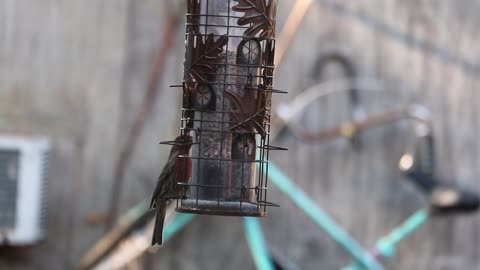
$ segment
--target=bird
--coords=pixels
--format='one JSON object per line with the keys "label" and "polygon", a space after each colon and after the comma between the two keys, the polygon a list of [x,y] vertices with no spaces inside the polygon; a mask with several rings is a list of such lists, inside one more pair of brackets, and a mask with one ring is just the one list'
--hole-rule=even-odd
{"label": "bird", "polygon": [[176,198],[182,190],[182,186],[176,184],[179,182],[183,182],[188,183],[191,177],[191,170],[192,166],[191,159],[187,157],[178,157],[181,156],[188,156],[192,143],[192,137],[187,134],[185,135],[181,135],[176,138],[171,150],[168,160],[163,169],[158,179],[157,184],[153,193],[150,205],[150,209],[155,209],[155,223],[152,240],[152,247],[157,243],[160,247],[162,244],[162,238],[164,222],[167,207],[170,200]]}

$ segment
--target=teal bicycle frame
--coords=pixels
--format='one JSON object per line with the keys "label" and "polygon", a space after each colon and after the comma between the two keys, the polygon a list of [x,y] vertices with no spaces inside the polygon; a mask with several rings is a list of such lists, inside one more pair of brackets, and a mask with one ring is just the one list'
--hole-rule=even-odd
{"label": "teal bicycle frame", "polygon": [[[276,186],[286,195],[316,224],[347,252],[354,258],[355,262],[350,265],[343,268],[343,270],[359,270],[363,269],[374,270],[381,270],[386,269],[376,260],[380,257],[390,258],[394,257],[396,248],[399,242],[406,238],[428,221],[430,215],[428,210],[424,209],[417,211],[402,224],[387,235],[381,238],[377,243],[373,251],[368,251],[360,245],[340,226],[311,199],[271,162],[269,162],[268,177],[275,186]],[[244,218],[244,224],[248,243],[257,269],[262,270],[272,270],[274,269],[261,227],[256,218]],[[186,214],[177,214],[173,220],[166,226],[165,233],[165,240],[169,239],[178,231],[192,220],[194,216]]]}
{"label": "teal bicycle frame", "polygon": [[[371,253],[375,258],[383,257],[388,258],[393,258],[395,255],[396,247],[400,241],[406,238],[428,221],[430,215],[428,210],[423,209],[418,211],[408,218],[403,224],[396,228],[389,234],[378,241],[374,249]],[[353,263],[348,266],[343,268],[343,270],[358,270],[365,269],[358,263]]]}

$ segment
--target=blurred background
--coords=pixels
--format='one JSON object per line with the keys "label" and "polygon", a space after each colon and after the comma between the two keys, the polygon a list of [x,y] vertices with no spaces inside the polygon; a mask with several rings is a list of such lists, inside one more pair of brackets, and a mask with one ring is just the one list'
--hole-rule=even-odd
{"label": "blurred background", "polygon": [[[47,212],[45,239],[34,245],[0,248],[0,269],[75,269],[84,254],[113,226],[120,215],[150,195],[170,150],[157,142],[174,139],[179,132],[182,91],[168,86],[181,82],[183,69],[185,24],[183,0],[28,1],[2,0],[0,4],[0,134],[48,137],[51,144],[46,202]],[[436,146],[437,167],[435,172],[440,178],[480,191],[480,144],[477,139],[480,131],[480,95],[477,88],[480,82],[480,38],[478,34],[480,1],[384,1],[380,0],[342,1],[316,0],[310,7],[281,63],[276,68],[275,87],[290,93],[274,96],[273,107],[291,100],[306,89],[320,82],[345,77],[344,71],[334,63],[318,73],[318,58],[334,53],[342,54],[352,62],[358,76],[380,80],[388,94],[364,95],[362,103],[368,110],[379,111],[400,104],[421,103],[430,109]],[[426,202],[398,170],[397,163],[408,143],[409,132],[403,122],[361,132],[361,147],[353,147],[349,140],[341,138],[319,143],[305,143],[287,135],[281,137],[276,144],[289,148],[289,152],[275,152],[272,159],[288,176],[364,246],[369,247],[416,210],[426,206]],[[149,252],[129,263],[126,269],[255,269],[239,218],[200,216],[156,252]],[[480,215],[436,217],[399,245],[397,256],[384,264],[390,269],[480,269]],[[268,217],[260,220],[268,245],[302,269],[339,269],[352,259],[314,224],[285,196],[272,185],[268,199],[282,206],[270,209]],[[316,127],[328,123],[339,123],[351,113],[344,96],[335,96],[311,104],[304,120]],[[278,0],[277,37],[281,32],[296,0]]]}

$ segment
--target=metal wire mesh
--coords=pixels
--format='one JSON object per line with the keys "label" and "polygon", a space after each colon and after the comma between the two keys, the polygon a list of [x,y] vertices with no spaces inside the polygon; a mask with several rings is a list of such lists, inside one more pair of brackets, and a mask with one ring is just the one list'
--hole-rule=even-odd
{"label": "metal wire mesh", "polygon": [[192,165],[191,180],[189,172],[185,172],[178,184],[182,193],[177,201],[177,211],[202,214],[245,216],[266,216],[266,206],[274,205],[267,202],[267,182],[270,151],[283,149],[270,145],[271,95],[284,92],[273,89],[273,60],[275,44],[275,13],[277,0],[189,0],[188,5],[185,41],[186,51],[183,84],[175,86],[183,89],[183,105],[181,117],[181,133],[193,137],[192,148],[189,155],[179,156],[187,162],[190,158]]}

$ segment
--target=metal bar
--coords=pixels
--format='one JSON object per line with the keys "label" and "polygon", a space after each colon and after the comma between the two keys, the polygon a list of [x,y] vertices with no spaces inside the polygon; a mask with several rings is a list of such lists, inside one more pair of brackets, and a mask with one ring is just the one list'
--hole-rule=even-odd
{"label": "metal bar", "polygon": [[[381,256],[383,257],[390,258],[394,257],[396,248],[399,242],[405,239],[427,222],[430,216],[428,210],[423,209],[418,211],[411,216],[403,223],[399,226],[390,232],[387,236],[383,237],[377,242],[372,254],[374,256],[377,258]],[[343,270],[360,270],[365,269],[357,263],[353,263],[348,266],[343,268]]]}
{"label": "metal bar", "polygon": [[[257,132],[242,132],[233,130],[225,131],[210,129],[205,129],[187,128],[180,128],[180,130],[185,131],[196,131],[200,133],[208,133],[233,134],[233,133],[238,134],[251,134],[256,135],[261,133]],[[202,112],[206,112],[208,111],[204,111]],[[271,135],[269,134],[267,133],[267,135]]]}
{"label": "metal bar", "polygon": [[[205,24],[199,23],[201,24],[193,23],[186,23],[186,26],[208,26],[208,27],[229,28],[247,29],[250,27],[246,26],[239,26],[231,25],[233,26],[223,25]],[[232,18],[231,16],[230,18]]]}
{"label": "metal bar", "polygon": [[274,184],[296,204],[313,221],[333,239],[341,246],[357,261],[365,268],[371,270],[384,270],[384,267],[367,251],[363,248],[325,212],[306,194],[298,187],[271,162],[269,164],[269,177],[273,184]]}
{"label": "metal bar", "polygon": [[[206,14],[197,14],[187,13],[186,16],[189,17],[199,17],[199,18],[203,17],[207,18],[211,17],[220,18],[233,18],[238,19],[242,18],[241,16],[225,15]],[[208,11],[208,8],[207,9]]]}
{"label": "metal bar", "polygon": [[296,132],[296,136],[300,137],[302,141],[309,142],[317,142],[335,138],[340,137],[345,137],[350,138],[354,136],[357,132],[384,124],[388,124],[394,121],[399,120],[403,118],[407,118],[406,112],[406,108],[404,108],[388,111],[378,115],[374,115],[367,118],[363,120],[357,121],[345,122],[338,126],[320,133],[314,134],[307,132],[303,130],[299,130]]}
{"label": "metal bar", "polygon": [[244,217],[244,224],[247,241],[249,245],[251,253],[255,263],[257,270],[273,270],[275,269],[272,262],[270,258],[270,254],[268,250],[265,242],[263,233],[261,227],[256,218],[250,217]]}
{"label": "metal bar", "polygon": [[412,113],[412,106],[402,107],[403,108],[394,109],[378,114],[370,116],[365,119],[358,121],[345,122],[336,127],[327,130],[319,133],[312,133],[305,130],[298,126],[293,126],[289,124],[291,126],[290,130],[296,137],[305,142],[317,142],[342,137],[350,138],[360,131],[387,124],[390,124],[396,121],[406,119],[410,119],[424,124],[430,128],[429,120],[421,118]]}
{"label": "metal bar", "polygon": [[219,161],[225,161],[235,163],[268,163],[268,161],[256,160],[235,160],[231,159],[213,158],[208,158],[193,156],[180,156],[178,157],[185,158],[189,158],[195,160],[200,160]]}
{"label": "metal bar", "polygon": [[[227,186],[217,185],[198,184],[194,184],[181,182],[179,182],[176,184],[183,186],[195,187],[199,187],[218,188],[227,188]],[[266,188],[264,187],[230,187],[233,189],[237,189],[242,190],[240,189],[249,190],[266,190]]]}

